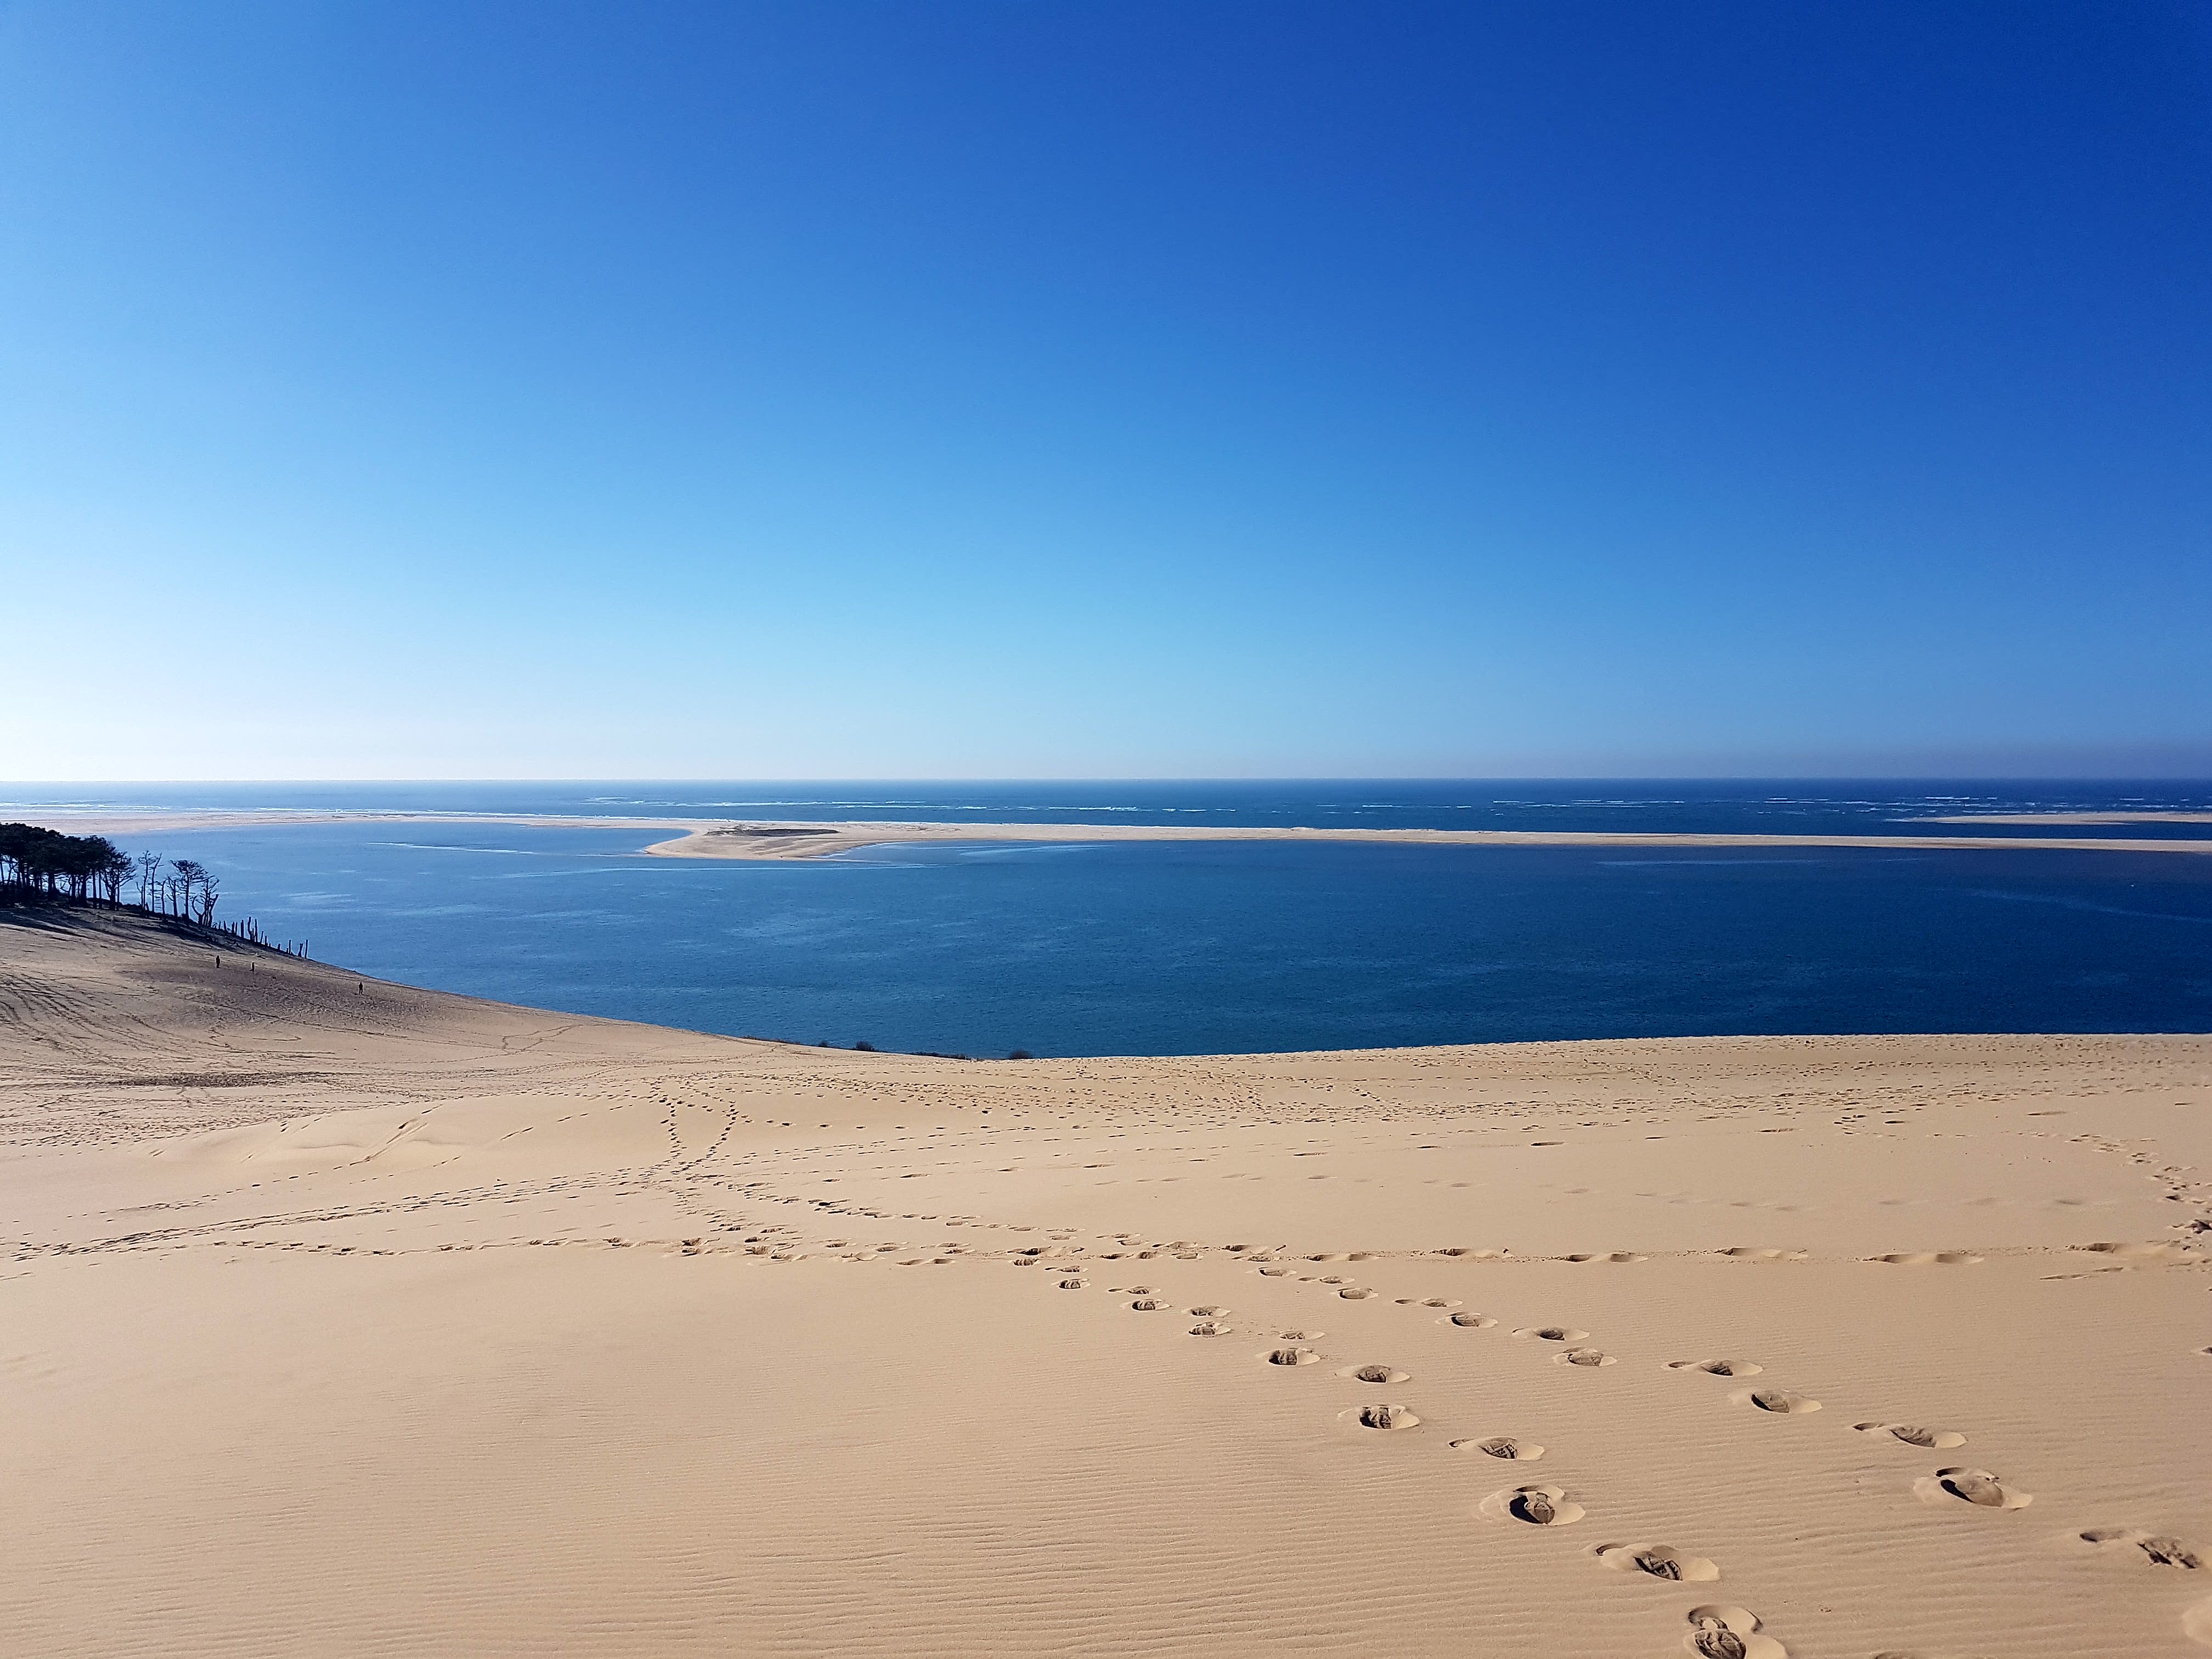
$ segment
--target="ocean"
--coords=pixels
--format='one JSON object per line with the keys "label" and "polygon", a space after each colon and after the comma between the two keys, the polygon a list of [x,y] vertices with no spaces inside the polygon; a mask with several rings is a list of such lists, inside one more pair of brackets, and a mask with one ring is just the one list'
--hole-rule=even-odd
{"label": "ocean", "polygon": [[[117,836],[130,848],[200,859],[222,877],[223,916],[250,915],[322,960],[418,985],[562,1010],[743,1035],[975,1055],[1189,1054],[1571,1038],[1734,1034],[2212,1030],[2212,856],[2003,850],[1493,848],[1259,842],[887,846],[809,861],[755,864],[644,859],[639,850],[667,830],[506,824],[309,823]],[[0,787],[0,819],[32,809],[198,806],[405,810],[655,817],[870,818],[1922,835],[1930,817],[1964,811],[2212,810],[2212,785],[2043,783],[1361,782],[973,784],[458,784]],[[2204,824],[1964,830],[1958,833],[2212,836]]]}

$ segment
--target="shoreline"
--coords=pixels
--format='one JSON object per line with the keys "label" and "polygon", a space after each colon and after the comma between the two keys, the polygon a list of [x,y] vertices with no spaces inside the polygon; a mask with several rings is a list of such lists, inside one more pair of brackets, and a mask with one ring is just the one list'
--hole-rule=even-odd
{"label": "shoreline", "polygon": [[623,1015],[583,1012],[444,988],[368,972],[343,963],[295,955],[276,945],[239,939],[188,918],[95,901],[45,900],[0,904],[0,947],[21,944],[32,934],[73,939],[94,950],[125,949],[277,961],[288,973],[371,988],[433,1010],[465,1011],[580,1029],[606,1028],[653,1038],[782,1053],[795,1060],[944,1066],[1078,1074],[1069,1068],[1109,1066],[1180,1069],[1218,1062],[1262,1066],[1297,1061],[1503,1060],[1587,1055],[1631,1060],[1697,1048],[1724,1060],[1732,1049],[1763,1060],[1771,1048],[1785,1059],[1847,1049],[1868,1052],[1953,1044],[2007,1055],[2056,1057],[2081,1048],[2177,1045],[2201,1050],[2212,1066],[2212,1030],[2048,1030],[1773,1031],[1508,1038],[1330,1048],[1030,1054],[1019,1059],[842,1044],[723,1031]]}
{"label": "shoreline", "polygon": [[[225,808],[27,811],[16,820],[72,834],[132,835],[342,823],[509,825],[526,828],[680,831],[638,850],[656,858],[732,861],[782,861],[822,858],[872,846],[923,843],[1109,843],[1135,842],[1305,842],[1471,847],[1807,848],[1914,851],[2006,850],[2212,854],[2212,836],[2197,839],[1899,834],[1891,835],[1470,830],[1419,828],[988,823],[881,820],[733,820],[588,815],[328,809]],[[2136,823],[2212,823],[2212,813],[2056,813],[1958,816],[1912,821],[1935,823],[2081,824]]]}
{"label": "shoreline", "polygon": [[727,1038],[428,992],[293,957],[221,952],[133,917],[80,912],[72,925],[1,926],[0,1158],[16,1536],[0,1577],[21,1650],[61,1659],[142,1651],[343,1656],[386,1646],[399,1606],[410,1650],[665,1659],[833,1650],[853,1657],[1063,1649],[1073,1616],[1108,1659],[1204,1647],[1210,1655],[1464,1653],[1475,1606],[1497,1650],[1651,1654],[1683,1647],[1692,1597],[1757,1610],[1774,1652],[1953,1651],[1960,1629],[1986,1659],[2183,1651],[2212,1627],[2199,1562],[2212,1535],[2212,1446],[2174,1430],[2212,1401],[2203,1304],[2212,1236],[2212,1034],[1630,1038],[1401,1049],[980,1062]]}
{"label": "shoreline", "polygon": [[2051,851],[2212,854],[2212,841],[2021,836],[1793,835],[1679,832],[1532,831],[1197,825],[1095,825],[828,821],[817,823],[765,822],[700,827],[644,848],[648,855],[668,858],[759,861],[819,858],[870,846],[929,842],[1312,842],[1474,847],[1856,848],[1917,851],[2019,849]]}
{"label": "shoreline", "polygon": [[688,830],[707,821],[693,818],[331,808],[198,808],[96,809],[82,811],[0,807],[0,817],[72,834],[144,834],[213,830],[292,827],[332,823],[506,824],[545,828],[593,828]]}

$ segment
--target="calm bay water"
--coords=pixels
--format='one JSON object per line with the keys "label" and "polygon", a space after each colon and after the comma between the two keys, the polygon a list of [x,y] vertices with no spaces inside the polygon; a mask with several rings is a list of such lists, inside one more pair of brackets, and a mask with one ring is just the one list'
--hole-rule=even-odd
{"label": "calm bay water", "polygon": [[[2212,1030],[2212,857],[2014,851],[1496,848],[1261,843],[892,847],[785,865],[662,860],[637,856],[654,830],[338,823],[120,837],[131,845],[203,860],[223,878],[225,915],[254,914],[273,935],[307,939],[316,957],[405,981],[538,1006],[738,1034],[975,1054],[1204,1053],[1547,1038],[1751,1033]],[[20,804],[391,808],[659,817],[871,817],[1923,834],[1937,811],[2212,807],[2212,787],[2172,785],[1376,784],[838,785],[506,785],[0,787]]]}
{"label": "calm bay water", "polygon": [[[1651,831],[1891,834],[1927,833],[1926,817],[1950,813],[2075,811],[2212,810],[2212,783],[2019,781],[1926,782],[1763,781],[1359,781],[1046,782],[1042,783],[493,782],[0,786],[0,813],[10,805],[502,812],[547,815],[812,820],[890,818],[947,822],[1018,821]],[[2100,826],[2099,836],[2212,835],[2212,825]],[[1985,825],[1979,834],[2033,836],[2051,833],[2032,826]]]}

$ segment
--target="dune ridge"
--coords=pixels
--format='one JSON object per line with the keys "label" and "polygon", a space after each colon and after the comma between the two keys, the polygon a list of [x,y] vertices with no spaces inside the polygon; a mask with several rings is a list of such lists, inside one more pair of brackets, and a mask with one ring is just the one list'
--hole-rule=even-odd
{"label": "dune ridge", "polygon": [[2212,1639],[2212,1445],[2197,1427],[2212,1401],[2212,1039],[2203,1036],[1689,1039],[1240,1056],[966,1062],[719,1038],[445,997],[126,918],[21,915],[0,921],[0,1213],[6,1242],[0,1615],[21,1654],[1887,1654],[1952,1659],[2201,1652]]}

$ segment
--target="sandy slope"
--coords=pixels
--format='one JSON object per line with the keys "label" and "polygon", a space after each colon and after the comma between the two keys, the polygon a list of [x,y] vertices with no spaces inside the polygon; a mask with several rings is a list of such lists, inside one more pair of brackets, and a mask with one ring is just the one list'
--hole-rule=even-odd
{"label": "sandy slope", "polygon": [[[1200,1060],[963,1063],[741,1042],[443,998],[266,954],[222,957],[143,926],[0,927],[0,1649],[12,1655],[1449,1654],[1875,1656],[2187,1655],[2211,1641],[2212,1472],[2212,1038],[1834,1039],[1595,1043]],[[1966,1441],[1924,1447],[1856,1424],[1917,1425]],[[1510,1462],[1480,1447],[1502,1437],[1543,1455]]]}

